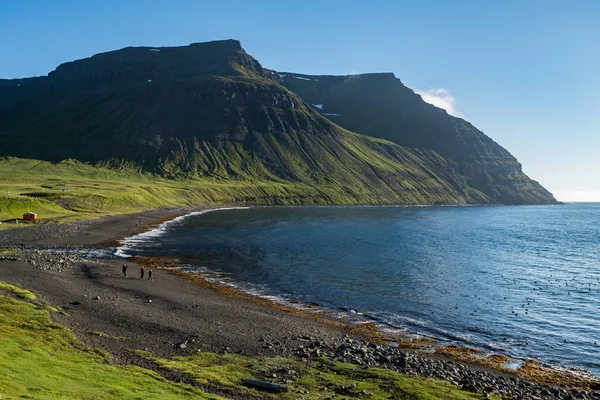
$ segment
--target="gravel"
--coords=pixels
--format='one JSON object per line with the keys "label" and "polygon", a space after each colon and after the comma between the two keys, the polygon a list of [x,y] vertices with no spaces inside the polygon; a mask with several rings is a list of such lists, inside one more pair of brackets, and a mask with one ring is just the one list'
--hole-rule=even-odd
{"label": "gravel", "polygon": [[[467,365],[451,361],[439,360],[421,356],[392,346],[375,344],[361,339],[357,340],[346,336],[342,342],[326,342],[318,338],[310,337],[300,337],[305,343],[300,345],[293,351],[294,355],[301,358],[312,359],[326,356],[333,360],[359,365],[366,368],[375,367],[393,370],[404,374],[436,378],[449,381],[465,391],[480,393],[487,397],[494,392],[510,399],[600,399],[600,391],[586,392],[573,389],[557,388],[533,383],[514,377],[503,376],[482,370],[477,370]],[[265,343],[265,346],[274,346],[277,344]]]}

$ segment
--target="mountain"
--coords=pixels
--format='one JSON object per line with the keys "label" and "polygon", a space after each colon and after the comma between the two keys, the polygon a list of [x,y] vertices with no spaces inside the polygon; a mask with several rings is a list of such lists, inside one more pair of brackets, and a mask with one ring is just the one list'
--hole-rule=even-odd
{"label": "mountain", "polygon": [[[553,195],[521,173],[520,166],[511,155],[465,121],[453,118],[424,102],[392,76],[375,74],[357,77],[286,78],[262,67],[259,62],[245,52],[238,41],[226,40],[179,47],[130,47],[63,64],[47,76],[23,79],[0,80],[0,156],[11,156],[57,162],[68,158],[118,169],[125,165],[174,179],[205,180],[220,182],[272,182],[282,185],[302,185],[310,188],[311,195],[301,202],[434,204],[482,203],[554,203]],[[403,96],[403,117],[394,119],[394,102]],[[318,100],[327,105],[322,110],[312,106]],[[323,115],[327,110],[337,110],[340,116]],[[366,101],[358,96],[361,90],[372,100]]]}
{"label": "mountain", "polygon": [[510,204],[555,202],[552,195],[540,185],[526,176],[522,171],[521,164],[506,150],[465,120],[449,115],[446,111],[425,102],[391,73],[367,74],[343,76],[313,76],[293,73],[279,72],[275,74],[278,80],[329,119],[340,126],[358,133],[391,141],[405,147],[433,150],[448,160],[456,163],[459,173],[466,177],[468,185],[480,191],[498,203]]}

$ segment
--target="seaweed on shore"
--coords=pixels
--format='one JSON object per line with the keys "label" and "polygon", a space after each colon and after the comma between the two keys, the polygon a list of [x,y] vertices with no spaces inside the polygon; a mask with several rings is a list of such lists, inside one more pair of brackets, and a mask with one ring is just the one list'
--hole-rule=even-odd
{"label": "seaweed on shore", "polygon": [[374,343],[396,343],[400,348],[418,351],[433,348],[436,354],[455,360],[488,368],[504,374],[511,375],[536,383],[565,388],[573,388],[585,391],[596,390],[600,385],[600,381],[592,378],[580,377],[569,372],[556,370],[542,366],[536,361],[529,361],[515,371],[504,366],[512,360],[507,355],[499,354],[487,354],[481,350],[463,346],[434,346],[435,340],[427,338],[400,338],[390,333],[381,331],[376,323],[371,321],[354,325],[350,325],[341,320],[322,313],[314,313],[301,309],[292,307],[247,293],[233,287],[209,281],[199,274],[192,274],[182,271],[176,260],[164,257],[134,257],[129,260],[151,268],[167,270],[171,274],[176,275],[185,280],[213,290],[222,295],[250,302],[318,321],[345,330],[350,334],[358,336]]}

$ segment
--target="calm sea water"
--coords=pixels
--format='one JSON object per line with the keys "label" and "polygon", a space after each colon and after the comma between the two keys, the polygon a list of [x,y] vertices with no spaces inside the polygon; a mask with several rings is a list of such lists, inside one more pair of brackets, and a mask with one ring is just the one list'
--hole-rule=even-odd
{"label": "calm sea water", "polygon": [[314,302],[334,310],[355,310],[392,329],[495,352],[503,352],[514,357],[532,357],[554,365],[584,368],[600,377],[600,204],[574,204],[562,206],[439,207],[381,207],[261,208],[212,212],[181,219],[156,231],[129,239],[124,250],[130,254],[170,255],[184,258],[192,265],[233,279],[243,286],[291,300]]}

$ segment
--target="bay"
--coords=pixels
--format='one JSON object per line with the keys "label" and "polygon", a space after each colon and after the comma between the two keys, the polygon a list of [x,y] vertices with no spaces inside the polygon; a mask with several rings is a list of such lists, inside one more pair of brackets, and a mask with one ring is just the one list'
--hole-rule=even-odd
{"label": "bay", "polygon": [[157,255],[183,258],[192,267],[231,279],[242,288],[280,297],[285,300],[319,304],[330,309],[361,313],[385,327],[405,334],[430,337],[446,343],[471,346],[520,358],[532,357],[553,365],[585,369],[600,377],[600,330],[598,314],[600,309],[600,204],[581,203],[561,206],[436,207],[319,207],[259,208],[224,210],[194,215],[163,226],[160,230],[127,239],[123,251],[129,255]]}

